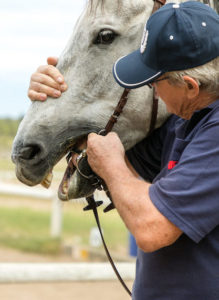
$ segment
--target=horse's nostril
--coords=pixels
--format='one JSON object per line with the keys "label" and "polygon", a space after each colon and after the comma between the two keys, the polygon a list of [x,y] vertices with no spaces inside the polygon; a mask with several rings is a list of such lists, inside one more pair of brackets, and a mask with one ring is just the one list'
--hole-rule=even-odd
{"label": "horse's nostril", "polygon": [[40,153],[41,150],[39,146],[37,145],[30,145],[32,146],[25,147],[20,150],[19,157],[26,160],[32,160],[36,155]]}

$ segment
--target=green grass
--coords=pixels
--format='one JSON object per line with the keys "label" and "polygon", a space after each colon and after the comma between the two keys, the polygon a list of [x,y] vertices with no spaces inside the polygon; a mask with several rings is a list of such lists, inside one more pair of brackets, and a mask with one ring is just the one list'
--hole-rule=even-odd
{"label": "green grass", "polygon": [[57,254],[60,250],[60,240],[56,239],[52,239],[49,235],[49,213],[45,212],[40,212],[34,211],[30,209],[24,208],[10,208],[0,207],[0,245],[9,247],[29,252],[33,252],[47,254]]}
{"label": "green grass", "polygon": [[8,154],[8,158],[1,158],[0,156],[0,171],[13,171],[15,170],[15,166],[10,159],[10,157]]}
{"label": "green grass", "polygon": [[10,151],[10,149],[12,145],[13,141],[13,137],[10,136],[0,135],[0,150],[3,150]]}
{"label": "green grass", "polygon": [[11,160],[11,150],[12,146],[13,138],[8,136],[1,136],[0,134],[0,170],[3,171],[9,171],[14,170],[14,165]]}
{"label": "green grass", "polygon": [[[38,211],[27,208],[14,208],[0,207],[0,245],[13,248],[24,251],[45,254],[59,254],[62,248],[62,244],[67,240],[74,241],[75,236],[80,238],[81,245],[85,246],[89,246],[89,237],[90,229],[96,225],[93,216],[91,212],[83,212],[81,206],[75,204],[69,211],[69,204],[68,206],[68,210],[64,211],[63,220],[63,231],[61,239],[55,239],[51,238],[49,233],[50,229],[50,212]],[[115,211],[106,216],[100,213],[101,221],[105,237],[108,244],[111,249],[115,250],[120,247],[126,245],[127,232],[122,222]]]}

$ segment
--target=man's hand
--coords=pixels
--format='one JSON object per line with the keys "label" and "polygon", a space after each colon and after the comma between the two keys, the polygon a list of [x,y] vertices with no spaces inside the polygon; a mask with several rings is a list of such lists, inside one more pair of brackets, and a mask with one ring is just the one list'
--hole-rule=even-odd
{"label": "man's hand", "polygon": [[53,57],[49,57],[47,60],[48,65],[44,65],[39,67],[36,72],[32,74],[28,91],[28,96],[32,101],[36,100],[40,101],[44,101],[46,100],[48,96],[55,98],[61,97],[61,93],[67,90],[67,85],[64,80],[63,76],[55,66],[57,65],[58,59],[59,58]]}
{"label": "man's hand", "polygon": [[101,136],[94,133],[89,134],[87,144],[87,152],[89,165],[91,166],[92,170],[102,178],[105,179],[112,171],[115,172],[115,168],[118,168],[121,163],[125,165],[125,153],[124,148],[117,134],[112,132],[105,136]]}

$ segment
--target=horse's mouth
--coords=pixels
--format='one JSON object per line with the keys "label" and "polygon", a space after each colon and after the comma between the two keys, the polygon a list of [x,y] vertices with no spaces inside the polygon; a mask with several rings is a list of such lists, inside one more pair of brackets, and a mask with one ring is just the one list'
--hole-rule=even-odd
{"label": "horse's mouth", "polygon": [[58,194],[60,199],[63,200],[68,200],[68,195],[70,182],[72,177],[76,170],[76,167],[73,162],[73,156],[74,154],[71,155],[71,151],[67,157],[68,165],[65,172],[62,180],[59,187]]}
{"label": "horse's mouth", "polygon": [[[62,180],[59,187],[58,194],[60,199],[63,200],[69,200],[67,199],[68,195],[68,191],[69,185],[71,178],[76,170],[76,167],[73,162],[73,155],[70,151],[66,158],[68,164],[66,169]],[[52,183],[53,175],[52,171],[50,171],[45,177],[40,184],[44,187],[48,189]]]}
{"label": "horse's mouth", "polygon": [[[81,178],[77,171],[76,163],[76,159],[79,154],[85,149],[86,149],[87,141],[87,136],[83,136],[77,140],[77,142],[74,146],[70,148],[68,153],[66,157],[67,163],[67,167],[64,174],[58,190],[58,195],[61,200],[66,201],[71,199],[80,198],[86,196],[87,190],[90,190],[89,186],[87,186],[88,183]],[[44,179],[41,183],[44,187],[49,188],[50,185],[52,181],[52,172],[50,172]]]}

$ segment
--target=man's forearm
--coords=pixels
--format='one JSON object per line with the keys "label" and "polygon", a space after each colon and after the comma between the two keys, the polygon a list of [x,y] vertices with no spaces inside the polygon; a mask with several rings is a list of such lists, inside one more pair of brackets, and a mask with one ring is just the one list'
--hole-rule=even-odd
{"label": "man's forearm", "polygon": [[112,165],[105,175],[104,179],[112,196],[114,204],[127,227],[136,239],[138,245],[143,251],[150,252],[171,244],[181,235],[181,231],[165,217],[159,212],[152,202],[149,196],[149,190],[150,184],[139,179],[131,172],[124,161],[114,166]]}
{"label": "man's forearm", "polygon": [[116,166],[111,168],[104,178],[112,196],[113,201],[120,215],[127,227],[130,231],[135,237],[138,244],[141,244],[142,237],[146,235],[146,233],[150,235],[149,229],[150,217],[152,214],[151,208],[151,204],[148,198],[148,191],[150,184],[147,183],[139,179],[130,171],[125,163],[121,162],[120,164]]}

